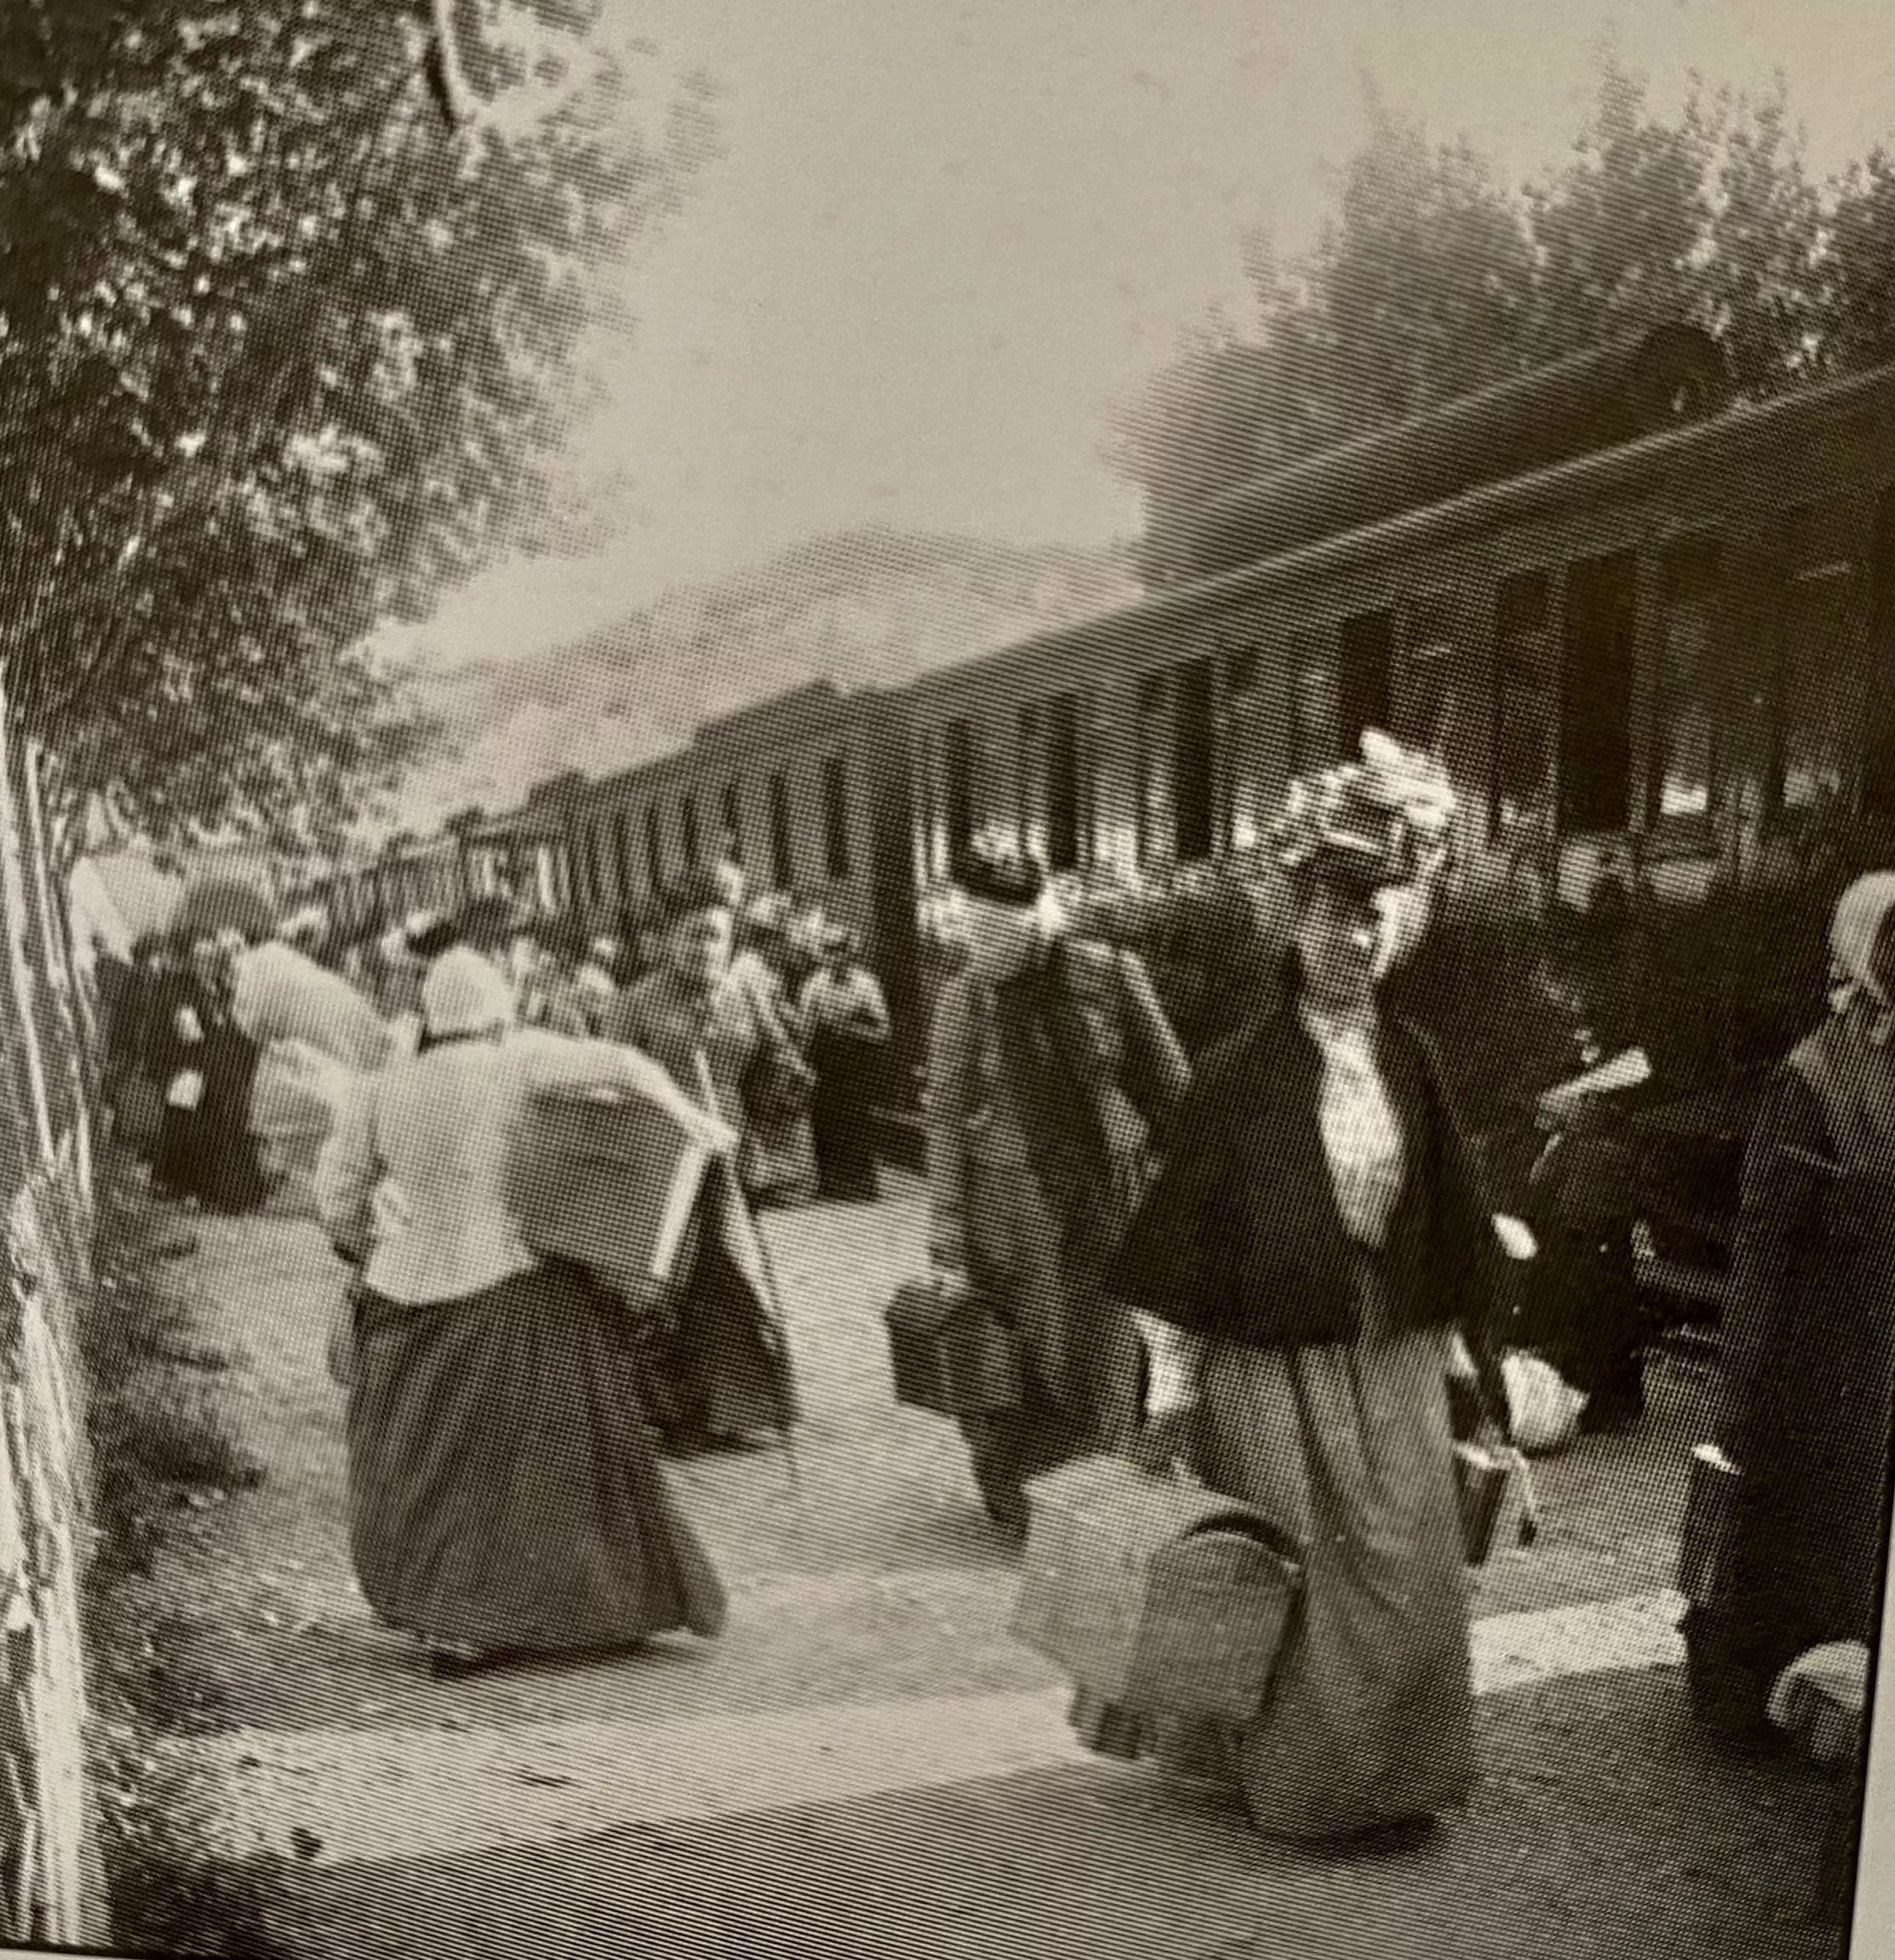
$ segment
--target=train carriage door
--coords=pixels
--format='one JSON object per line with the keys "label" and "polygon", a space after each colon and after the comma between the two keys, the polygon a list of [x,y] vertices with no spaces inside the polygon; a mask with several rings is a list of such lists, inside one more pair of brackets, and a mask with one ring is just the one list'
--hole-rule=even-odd
{"label": "train carriage door", "polygon": [[1557,792],[1562,835],[1623,830],[1630,825],[1632,775],[1632,715],[1636,614],[1636,555],[1625,550],[1574,562],[1569,568],[1560,694]]}
{"label": "train carriage door", "polygon": [[1369,728],[1390,731],[1392,709],[1395,633],[1392,612],[1381,611],[1347,618],[1340,627],[1337,686],[1338,741],[1345,758],[1359,754],[1360,737]]}
{"label": "train carriage door", "polygon": [[1215,662],[1202,658],[1182,668],[1178,674],[1175,703],[1173,792],[1175,856],[1181,863],[1208,858],[1215,843]]}
{"label": "train carriage door", "polygon": [[1224,755],[1221,841],[1224,850],[1240,854],[1253,851],[1261,843],[1271,817],[1268,790],[1272,751],[1260,649],[1251,643],[1231,647],[1223,655],[1221,742]]}
{"label": "train carriage door", "polygon": [[1677,543],[1665,556],[1663,624],[1653,715],[1653,739],[1647,775],[1647,818],[1653,826],[1707,821],[1711,816],[1719,761],[1716,744],[1715,635],[1721,554],[1716,538],[1695,538]]}
{"label": "train carriage door", "polygon": [[963,717],[950,721],[943,732],[943,814],[947,866],[949,874],[972,844],[976,824],[976,761],[972,728],[969,719]]}
{"label": "train carriage door", "polygon": [[1073,694],[1061,694],[1046,704],[1045,817],[1049,868],[1056,871],[1076,869],[1081,862],[1084,825],[1078,700]]}
{"label": "train carriage door", "polygon": [[1455,609],[1451,596],[1431,593],[1408,601],[1403,609],[1400,667],[1392,732],[1407,744],[1448,761],[1457,734],[1454,664],[1456,652]]}
{"label": "train carriage door", "polygon": [[1049,858],[1044,818],[1045,808],[1044,768],[1046,759],[1044,717],[1040,704],[1030,703],[1021,707],[1016,723],[1015,829],[1019,849],[1044,864]]}
{"label": "train carriage door", "polygon": [[1784,579],[1776,634],[1775,662],[1770,698],[1770,796],[1775,815],[1796,817],[1841,804],[1848,793],[1852,707],[1849,700],[1850,639],[1859,567],[1850,545],[1846,510],[1832,501],[1796,508],[1786,518]]}

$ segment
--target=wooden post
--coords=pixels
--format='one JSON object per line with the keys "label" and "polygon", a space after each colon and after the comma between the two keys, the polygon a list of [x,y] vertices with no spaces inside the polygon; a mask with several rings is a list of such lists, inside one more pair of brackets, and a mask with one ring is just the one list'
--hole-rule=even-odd
{"label": "wooden post", "polygon": [[36,1126],[43,1163],[51,1165],[56,1153],[44,1066],[32,1008],[32,979],[24,937],[28,904],[16,805],[12,782],[13,747],[9,704],[0,680],[0,909],[4,917],[7,960],[15,1001],[22,1051],[26,1060]]}
{"label": "wooden post", "polygon": [[29,739],[24,751],[26,770],[25,801],[29,823],[31,853],[39,903],[43,943],[54,996],[63,1020],[66,1049],[63,1060],[73,1103],[73,1144],[75,1171],[83,1199],[89,1210],[94,1194],[87,1074],[80,1052],[85,1023],[79,999],[79,986],[69,936],[70,922],[64,886],[54,882],[51,869],[51,849],[45,806],[46,755],[38,744]]}

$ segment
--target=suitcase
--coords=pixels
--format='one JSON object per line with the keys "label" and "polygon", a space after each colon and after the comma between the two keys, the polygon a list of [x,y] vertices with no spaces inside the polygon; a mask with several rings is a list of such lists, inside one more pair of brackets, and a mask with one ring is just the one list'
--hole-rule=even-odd
{"label": "suitcase", "polygon": [[1301,1586],[1301,1551],[1257,1511],[1179,1477],[1153,1478],[1115,1456],[1071,1462],[1031,1482],[1024,1576],[1011,1628],[1016,1640],[1057,1663],[1072,1678],[1102,1699],[1126,1708],[1195,1714],[1241,1725],[1260,1713]]}
{"label": "suitcase", "polygon": [[633,1092],[589,1092],[563,1088],[534,1095],[507,1164],[506,1198],[527,1244],[542,1256],[564,1258],[600,1273],[656,1283],[670,1282],[703,1184],[710,1155],[692,1142],[669,1111]]}
{"label": "suitcase", "polygon": [[1489,1556],[1512,1463],[1507,1454],[1465,1441],[1454,1445],[1457,1490],[1465,1559],[1471,1565],[1482,1566]]}
{"label": "suitcase", "polygon": [[1690,1605],[1703,1612],[1719,1604],[1724,1555],[1730,1526],[1731,1510],[1740,1472],[1716,1444],[1704,1444],[1693,1450],[1680,1544],[1676,1589]]}
{"label": "suitcase", "polygon": [[979,1293],[953,1298],[925,1280],[900,1287],[885,1314],[896,1403],[954,1417],[1012,1413],[1023,1405],[1024,1370],[1018,1334]]}

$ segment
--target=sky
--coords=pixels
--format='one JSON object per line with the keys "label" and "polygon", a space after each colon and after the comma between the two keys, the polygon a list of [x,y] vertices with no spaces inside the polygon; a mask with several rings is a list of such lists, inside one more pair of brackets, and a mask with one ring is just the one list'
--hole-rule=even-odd
{"label": "sky", "polygon": [[449,602],[413,644],[443,663],[555,645],[681,582],[718,577],[811,535],[877,522],[1041,543],[1100,544],[1134,530],[1136,504],[1103,460],[1110,412],[1214,305],[1241,305],[1243,240],[1260,225],[1293,250],[1322,215],[1329,177],[1364,133],[1363,76],[1443,140],[1465,133],[1515,182],[1543,170],[1567,151],[1591,100],[1601,50],[1614,48],[1671,108],[1696,67],[1714,84],[1761,87],[1780,66],[1821,173],[1895,135],[1895,0],[1648,0],[1639,9],[1572,0],[622,0],[676,68],[703,66],[715,85],[722,155],[697,176],[685,208],[622,275],[639,329],[612,362],[608,406],[586,421],[569,462],[576,495],[617,472],[627,481],[612,547],[591,561],[498,569]]}

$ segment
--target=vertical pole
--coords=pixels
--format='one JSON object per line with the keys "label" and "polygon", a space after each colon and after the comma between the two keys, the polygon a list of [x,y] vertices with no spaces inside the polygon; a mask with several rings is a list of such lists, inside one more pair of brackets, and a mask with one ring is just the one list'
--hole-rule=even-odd
{"label": "vertical pole", "polygon": [[43,1060],[33,1011],[33,983],[25,937],[28,903],[12,776],[13,752],[10,708],[0,680],[0,910],[3,910],[8,965],[15,1001],[22,1051],[26,1058],[37,1137],[43,1163],[51,1165],[56,1155]]}
{"label": "vertical pole", "polygon": [[84,1027],[70,939],[65,890],[53,880],[45,804],[46,755],[37,743],[30,741],[25,746],[26,776],[25,801],[28,815],[31,857],[39,902],[44,951],[63,1023],[66,1051],[62,1058],[73,1102],[73,1144],[75,1167],[82,1197],[89,1208],[93,1195],[93,1166],[88,1097],[88,1077],[80,1051]]}

